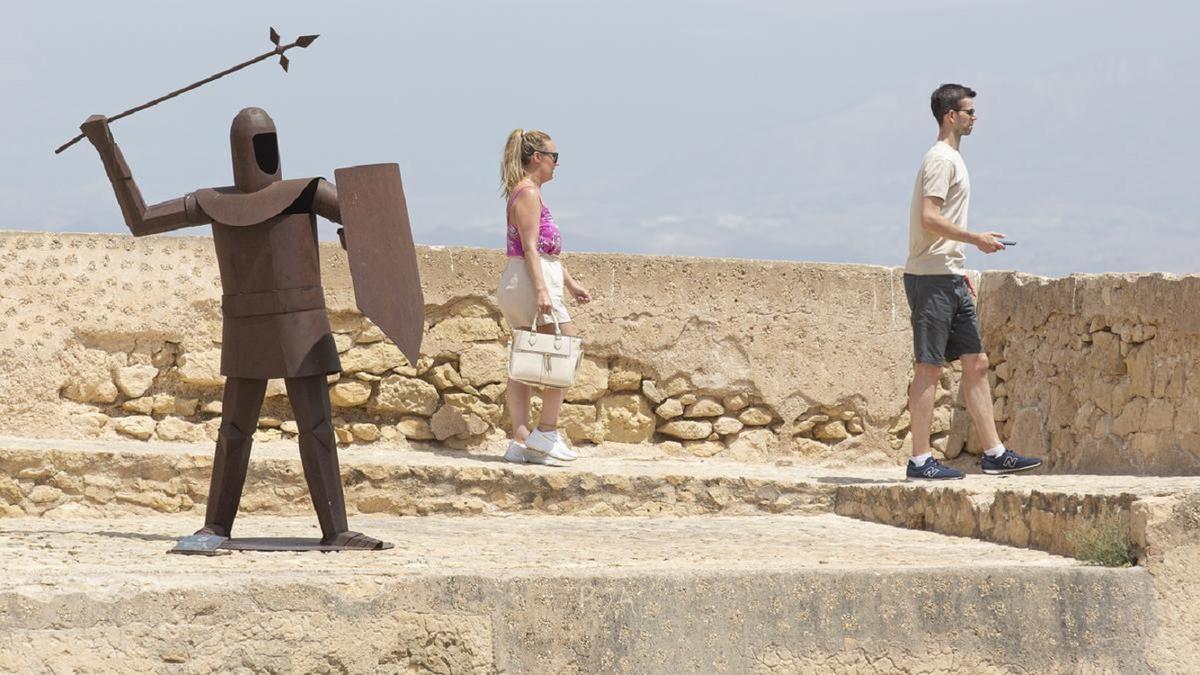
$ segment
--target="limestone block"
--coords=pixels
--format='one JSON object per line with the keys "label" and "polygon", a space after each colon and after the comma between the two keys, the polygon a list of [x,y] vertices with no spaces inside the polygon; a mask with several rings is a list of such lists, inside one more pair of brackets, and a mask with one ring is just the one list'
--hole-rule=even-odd
{"label": "limestone block", "polygon": [[971,428],[971,421],[970,416],[965,410],[959,409],[954,411],[951,421],[947,442],[943,450],[945,458],[952,459],[960,455],[967,441]]}
{"label": "limestone block", "polygon": [[647,443],[653,436],[655,429],[655,418],[646,399],[635,392],[605,396],[598,405],[597,423],[598,429],[597,440],[606,440],[625,443]]}
{"label": "limestone block", "polygon": [[215,401],[211,401],[204,404],[201,409],[203,413],[217,415],[222,414],[223,406],[223,402],[219,400]]}
{"label": "limestone block", "polygon": [[596,402],[607,392],[609,384],[609,372],[604,359],[585,355],[573,386],[567,390],[566,400],[570,402]]}
{"label": "limestone block", "polygon": [[681,375],[677,375],[667,380],[665,383],[659,386],[659,390],[665,397],[674,397],[682,395],[692,389],[691,384],[688,377]]}
{"label": "limestone block", "polygon": [[63,496],[61,491],[48,485],[37,485],[29,492],[28,499],[35,504],[44,505],[58,502]]}
{"label": "limestone block", "polygon": [[16,505],[22,501],[24,497],[23,493],[20,488],[19,484],[7,475],[0,474],[0,504]]}
{"label": "limestone block", "polygon": [[472,413],[493,426],[499,426],[503,409],[498,405],[487,403],[476,397],[466,393],[449,393],[444,395],[443,399],[446,404],[454,406],[465,412]]}
{"label": "limestone block", "polygon": [[455,316],[442,320],[432,327],[429,332],[430,338],[438,338],[454,342],[489,342],[499,339],[502,331],[496,321],[485,317],[469,317]]}
{"label": "limestone block", "polygon": [[767,408],[757,406],[748,408],[739,413],[738,418],[742,423],[748,426],[766,426],[775,418]]}
{"label": "limestone block", "polygon": [[712,457],[724,451],[725,447],[723,443],[705,440],[700,441],[686,441],[682,444],[685,452],[698,457]]}
{"label": "limestone block", "polygon": [[338,382],[330,388],[330,400],[334,406],[346,408],[362,405],[368,401],[372,392],[372,388],[370,384],[355,380],[347,380]]}
{"label": "limestone block", "polygon": [[609,391],[616,392],[639,391],[642,385],[641,373],[638,367],[630,360],[618,358],[610,370],[608,387]]}
{"label": "limestone block", "polygon": [[428,420],[418,417],[403,417],[396,425],[397,430],[406,438],[416,440],[430,440],[435,438]]}
{"label": "limestone block", "polygon": [[[802,457],[811,458],[820,458],[828,455],[830,451],[830,447],[819,441],[809,438],[793,438],[791,450],[796,454]],[[742,433],[748,433],[752,431],[758,433],[766,432],[770,434],[769,430],[757,429],[752,429]],[[903,441],[897,440],[892,448],[899,449],[902,445]],[[731,443],[731,451],[735,448]]]}
{"label": "limestone block", "polygon": [[[334,429],[336,443],[343,445],[352,443],[354,439],[352,432],[347,428],[343,426],[339,426]],[[260,431],[254,434],[255,440],[265,440],[260,438],[260,434],[264,434],[268,432]],[[267,430],[270,432],[274,432],[278,433],[277,430]]]}
{"label": "limestone block", "polygon": [[345,334],[337,333],[333,335],[338,354],[343,354],[351,348],[354,344],[354,340],[352,336]]}
{"label": "limestone block", "polygon": [[1026,407],[1015,411],[1013,427],[1006,444],[1010,444],[1022,454],[1036,456],[1045,456],[1048,449],[1047,444],[1046,432],[1041,412],[1036,407]]}
{"label": "limestone block", "polygon": [[723,405],[713,397],[701,397],[686,407],[684,414],[684,418],[704,418],[719,417],[725,413],[725,409]]}
{"label": "limestone block", "polygon": [[431,384],[422,380],[396,375],[391,375],[384,378],[379,384],[379,390],[375,397],[374,407],[380,410],[391,412],[426,415],[433,414],[437,408],[439,397],[437,389]]}
{"label": "limestone block", "polygon": [[282,424],[282,420],[269,416],[261,416],[258,421],[258,426],[261,428],[279,428]]}
{"label": "limestone block", "polygon": [[377,440],[380,436],[380,429],[377,425],[370,423],[354,423],[350,425],[350,430],[354,437],[365,442],[371,442]]}
{"label": "limestone block", "polygon": [[1145,414],[1142,426],[1138,431],[1171,431],[1174,425],[1175,407],[1173,403],[1165,399],[1157,398],[1147,401]]}
{"label": "limestone block", "polygon": [[950,428],[953,408],[949,406],[936,407],[933,413],[933,417],[930,432],[931,435],[947,432]]}
{"label": "limestone block", "polygon": [[1112,430],[1114,434],[1128,440],[1129,436],[1135,432],[1143,430],[1143,425],[1147,404],[1145,399],[1138,397],[1131,400],[1114,419]]}
{"label": "limestone block", "polygon": [[280,425],[280,429],[283,433],[291,435],[298,435],[298,423],[294,420],[286,420]]}
{"label": "limestone block", "polygon": [[115,369],[113,373],[113,379],[117,387],[124,396],[131,398],[137,398],[143,396],[150,387],[158,373],[158,369],[150,365],[133,365]]}
{"label": "limestone block", "polygon": [[178,416],[189,417],[196,414],[199,403],[198,399],[190,398],[176,398],[174,402],[174,408],[173,413]]}
{"label": "limestone block", "polygon": [[713,428],[716,433],[723,435],[735,434],[742,430],[744,424],[739,420],[734,417],[726,416],[722,416],[713,423]]}
{"label": "limestone block", "polygon": [[849,432],[856,435],[861,434],[865,431],[860,418],[852,418],[846,422],[846,427]]}
{"label": "limestone block", "polygon": [[365,345],[357,344],[340,357],[341,362],[344,373],[350,374],[361,371],[379,375],[393,369],[401,369],[409,367],[408,361],[396,346],[389,341],[381,341]]}
{"label": "limestone block", "polygon": [[685,393],[679,397],[680,402],[686,407],[695,404],[699,398],[695,394],[691,393]]}
{"label": "limestone block", "polygon": [[73,426],[88,436],[98,436],[108,424],[109,420],[108,416],[98,412],[86,412],[84,413],[75,414],[70,417]]}
{"label": "limestone block", "polygon": [[268,399],[286,396],[286,383],[282,378],[269,379],[265,392],[264,397]]}
{"label": "limestone block", "polygon": [[459,372],[463,379],[475,387],[479,387],[492,383],[501,383],[507,381],[507,349],[502,345],[478,343],[471,346],[460,353]]}
{"label": "limestone block", "polygon": [[1155,344],[1151,342],[1132,347],[1125,363],[1130,379],[1130,390],[1132,395],[1149,398],[1154,396],[1154,389],[1156,362]]}
{"label": "limestone block", "polygon": [[224,383],[224,378],[220,373],[220,349],[211,349],[203,351],[185,352],[178,356],[176,373],[181,381],[188,384],[203,387],[221,387]]}
{"label": "limestone block", "polygon": [[750,395],[743,393],[737,393],[724,398],[722,403],[727,412],[738,412],[750,405],[751,401]]}
{"label": "limestone block", "polygon": [[498,403],[505,398],[506,384],[494,383],[485,386],[479,389],[480,397],[485,400],[492,403]]}
{"label": "limestone block", "polygon": [[832,420],[815,426],[813,432],[814,437],[820,440],[832,442],[837,442],[850,437],[844,423],[840,420]]}
{"label": "limestone block", "polygon": [[466,413],[451,405],[443,405],[433,416],[430,420],[430,426],[435,438],[440,441],[453,437],[464,438],[485,433],[489,428],[486,422],[472,413]]}
{"label": "limestone block", "polygon": [[353,374],[354,378],[362,382],[371,383],[379,381],[383,378],[382,377],[374,374],[363,371],[360,371]]}
{"label": "limestone block", "polygon": [[466,384],[452,363],[444,363],[433,367],[425,378],[440,390],[453,389],[457,389],[461,388]]}
{"label": "limestone block", "polygon": [[565,403],[561,406],[558,421],[558,426],[571,441],[597,440],[597,407],[589,404],[575,404]]}
{"label": "limestone block", "polygon": [[641,386],[642,393],[654,404],[660,404],[668,397],[657,387],[657,383],[653,380],[643,380]]}
{"label": "limestone block", "polygon": [[355,343],[360,344],[371,344],[380,342],[386,339],[386,336],[380,328],[372,323],[368,319],[363,321],[365,325],[355,337]]}
{"label": "limestone block", "polygon": [[131,412],[143,415],[148,415],[153,411],[154,405],[154,396],[131,399],[126,401],[121,404],[122,409]]}
{"label": "limestone block", "polygon": [[169,394],[157,394],[153,396],[152,412],[155,414],[164,415],[173,413],[175,409],[175,397]]}
{"label": "limestone block", "polygon": [[677,399],[667,399],[655,409],[655,413],[663,419],[667,420],[682,416],[684,409],[683,404]]}
{"label": "limestone block", "polygon": [[119,392],[110,375],[104,372],[77,375],[74,379],[67,384],[62,393],[66,398],[83,403],[112,403],[116,401]]}
{"label": "limestone block", "polygon": [[1200,399],[1194,396],[1183,400],[1178,409],[1175,421],[1175,431],[1182,433],[1195,433],[1200,432]]}
{"label": "limestone block", "polygon": [[176,417],[166,417],[158,422],[155,431],[158,438],[164,441],[200,441],[206,438],[205,430],[202,425],[198,425]]}
{"label": "limestone block", "polygon": [[674,420],[664,424],[657,429],[658,432],[671,437],[684,440],[693,440],[706,439],[712,432],[712,422],[697,420]]}
{"label": "limestone block", "polygon": [[675,441],[664,441],[656,446],[664,453],[668,455],[680,455],[684,454],[684,449],[682,443]]}
{"label": "limestone block", "polygon": [[910,413],[906,408],[893,425],[889,429],[889,434],[898,435],[909,428],[911,424],[911,418]]}
{"label": "limestone block", "polygon": [[1119,337],[1106,331],[1092,333],[1092,345],[1089,360],[1091,367],[1104,375],[1115,376],[1125,375],[1126,370],[1125,362],[1121,356],[1120,349],[1121,345]]}
{"label": "limestone block", "polygon": [[119,433],[141,440],[145,440],[149,439],[155,428],[156,424],[152,417],[141,415],[116,418],[114,425]]}

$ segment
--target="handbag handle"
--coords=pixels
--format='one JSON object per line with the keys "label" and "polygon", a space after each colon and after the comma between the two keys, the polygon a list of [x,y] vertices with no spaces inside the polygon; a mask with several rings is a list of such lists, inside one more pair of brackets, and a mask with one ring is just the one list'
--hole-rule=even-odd
{"label": "handbag handle", "polygon": [[[534,345],[536,340],[536,335],[538,334],[537,325],[538,315],[535,310],[535,315],[532,321],[529,333],[528,342],[530,346]],[[550,315],[555,327],[555,338],[554,343],[557,349],[562,337],[560,325],[555,314],[551,310]]]}

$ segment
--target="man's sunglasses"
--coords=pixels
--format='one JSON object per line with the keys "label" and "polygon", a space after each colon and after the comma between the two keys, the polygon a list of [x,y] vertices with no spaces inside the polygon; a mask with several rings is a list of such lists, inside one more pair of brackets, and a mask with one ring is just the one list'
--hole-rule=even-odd
{"label": "man's sunglasses", "polygon": [[955,112],[966,114],[972,118],[976,118],[976,111],[973,107],[972,109],[956,109]]}

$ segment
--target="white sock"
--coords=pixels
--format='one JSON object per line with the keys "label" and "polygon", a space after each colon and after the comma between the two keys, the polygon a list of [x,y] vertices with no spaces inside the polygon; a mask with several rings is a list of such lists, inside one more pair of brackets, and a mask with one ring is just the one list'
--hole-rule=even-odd
{"label": "white sock", "polygon": [[923,453],[925,454],[910,457],[910,463],[917,467],[922,466],[932,457],[932,453],[930,452]]}
{"label": "white sock", "polygon": [[1003,443],[1002,443],[994,447],[986,450],[985,449],[984,454],[989,457],[995,458],[1000,456],[1004,453],[1006,449]]}

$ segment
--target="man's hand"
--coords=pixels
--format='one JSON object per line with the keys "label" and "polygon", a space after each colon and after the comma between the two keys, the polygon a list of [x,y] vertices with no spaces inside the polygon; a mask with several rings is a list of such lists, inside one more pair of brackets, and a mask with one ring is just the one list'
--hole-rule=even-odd
{"label": "man's hand", "polygon": [[112,146],[114,143],[109,126],[107,117],[100,115],[92,115],[86,119],[84,123],[80,126],[81,130],[91,143],[98,149],[106,148]]}
{"label": "man's hand", "polygon": [[1005,247],[999,240],[1005,237],[1005,234],[996,232],[983,232],[977,234],[972,242],[979,250],[986,254],[997,252],[1005,249]]}

